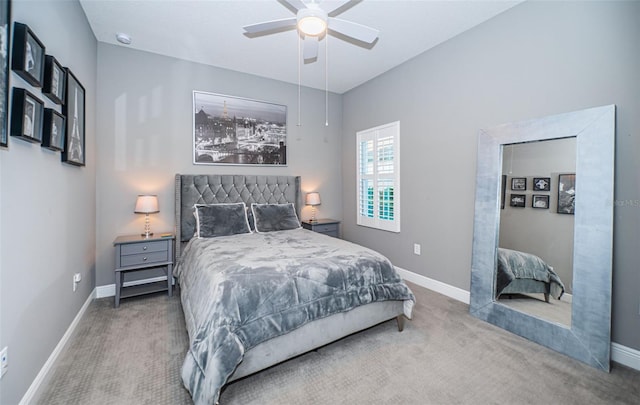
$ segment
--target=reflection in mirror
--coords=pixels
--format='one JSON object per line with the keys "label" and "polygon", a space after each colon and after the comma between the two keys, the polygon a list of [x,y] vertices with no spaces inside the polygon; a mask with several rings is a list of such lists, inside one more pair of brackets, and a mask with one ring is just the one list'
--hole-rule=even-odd
{"label": "reflection in mirror", "polygon": [[[610,105],[503,125],[479,131],[471,281],[470,313],[476,317],[605,371],[610,369],[611,299],[612,264],[615,121],[615,105]],[[570,321],[562,323],[505,305],[506,300],[497,298],[497,271],[498,253],[500,244],[528,251],[537,249],[534,245],[546,241],[561,251],[566,250],[568,254],[563,256],[540,251],[539,255],[559,272],[568,294],[572,295]],[[575,138],[575,169],[569,173],[556,173],[566,168],[542,168],[541,163],[531,163],[516,170],[516,155],[520,148],[534,148],[569,137]],[[560,231],[553,225],[535,221],[525,224],[517,223],[514,230],[501,230],[501,222],[506,222],[509,214],[535,215],[539,211],[564,222],[573,222],[573,256],[567,240],[560,241]],[[513,145],[514,166],[506,171],[510,181],[504,177],[503,162],[509,167],[509,149]],[[549,295],[559,294],[552,283],[549,290]],[[501,184],[504,191],[504,209],[501,209]],[[549,190],[534,190],[533,185],[545,189],[549,177]],[[561,179],[562,191],[558,198],[558,180]],[[522,237],[527,243],[523,245],[515,245]],[[543,229],[541,233],[532,233],[535,227]],[[534,294],[535,300],[550,306]],[[556,153],[556,149],[545,154]]]}
{"label": "reflection in mirror", "polygon": [[[569,327],[571,323],[571,306],[573,271],[574,215],[563,215],[563,204],[559,204],[559,175],[574,174],[576,169],[576,137],[503,145],[502,163],[503,192],[506,201],[500,215],[498,262],[496,276],[496,297],[500,303],[522,312]],[[522,204],[511,204],[514,199]],[[576,196],[569,191],[566,195]]]}

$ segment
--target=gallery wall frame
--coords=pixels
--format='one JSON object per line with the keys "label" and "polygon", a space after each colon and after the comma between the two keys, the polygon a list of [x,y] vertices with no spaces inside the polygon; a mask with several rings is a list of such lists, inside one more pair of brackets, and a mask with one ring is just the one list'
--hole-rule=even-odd
{"label": "gallery wall frame", "polygon": [[52,55],[45,55],[45,66],[42,93],[55,103],[59,105],[64,104],[65,97],[66,75],[66,71],[58,61]]}
{"label": "gallery wall frame", "polygon": [[526,186],[527,181],[526,177],[513,177],[511,180],[511,190],[518,191],[524,191],[527,189]]}
{"label": "gallery wall frame", "polygon": [[560,214],[564,214],[575,215],[576,182],[576,177],[575,172],[571,174],[560,174],[558,177],[558,197],[557,212]]}
{"label": "gallery wall frame", "polygon": [[532,194],[532,208],[543,209],[548,209],[549,207],[549,195],[538,195],[534,194],[533,196]]}
{"label": "gallery wall frame", "polygon": [[65,117],[54,110],[49,108],[44,108],[43,125],[42,145],[41,146],[54,151],[63,151],[65,144]]}
{"label": "gallery wall frame", "polygon": [[501,178],[501,209],[504,209],[505,207],[506,193],[507,175],[502,175]]}
{"label": "gallery wall frame", "polygon": [[12,68],[17,74],[34,87],[41,87],[43,82],[44,72],[45,46],[25,23],[14,22],[14,36],[12,52]]}
{"label": "gallery wall frame", "polygon": [[193,91],[193,144],[192,155],[194,164],[282,166],[287,165],[287,106],[274,103],[200,91]]}
{"label": "gallery wall frame", "polygon": [[34,143],[41,143],[42,139],[42,122],[44,102],[28,91],[22,88],[15,88],[14,86],[12,99],[11,128],[11,135],[17,138],[25,140]]}
{"label": "gallery wall frame", "polygon": [[520,208],[520,207],[524,208],[526,205],[526,195],[524,194],[510,194],[510,206],[512,207],[516,207]]}
{"label": "gallery wall frame", "polygon": [[550,177],[534,177],[533,180],[533,191],[550,191],[551,179]]}
{"label": "gallery wall frame", "polygon": [[65,97],[65,103],[62,109],[63,115],[66,117],[65,146],[62,152],[62,161],[69,164],[77,166],[85,166],[86,162],[85,153],[85,89],[77,78],[69,68],[65,68],[67,81]]}
{"label": "gallery wall frame", "polygon": [[11,14],[11,0],[0,0],[0,64],[0,147],[7,147],[8,143],[9,125],[8,127],[9,87],[9,44],[11,44],[11,32],[10,28]]}

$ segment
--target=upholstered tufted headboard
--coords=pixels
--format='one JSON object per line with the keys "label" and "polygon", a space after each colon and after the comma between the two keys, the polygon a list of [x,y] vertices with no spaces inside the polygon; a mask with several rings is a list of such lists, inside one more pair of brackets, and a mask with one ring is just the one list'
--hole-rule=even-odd
{"label": "upholstered tufted headboard", "polygon": [[224,203],[245,202],[249,207],[251,203],[294,203],[299,219],[302,201],[299,176],[229,175],[191,175],[175,174],[175,194],[176,258],[180,257],[184,243],[188,242],[193,236],[195,232],[195,218],[193,214],[193,207],[196,203],[201,204]]}

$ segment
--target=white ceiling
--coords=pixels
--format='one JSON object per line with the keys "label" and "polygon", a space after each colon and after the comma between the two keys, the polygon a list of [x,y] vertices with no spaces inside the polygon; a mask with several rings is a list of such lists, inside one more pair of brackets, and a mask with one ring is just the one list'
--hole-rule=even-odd
{"label": "white ceiling", "polygon": [[[115,34],[121,32],[129,34],[133,40],[128,47],[292,83],[298,82],[298,37],[295,30],[254,38],[243,36],[243,26],[270,20],[294,17],[293,13],[276,0],[79,0],[98,41],[123,46],[116,41]],[[328,57],[324,58],[327,38],[321,40],[318,61],[301,66],[301,85],[321,89],[325,87],[325,62],[328,61],[330,92],[343,93],[518,4],[522,0],[512,1],[469,0],[465,1],[401,0],[365,0],[341,14],[339,18],[370,26],[380,30],[379,41],[370,49],[365,49],[328,35]],[[342,2],[326,0],[322,7],[330,11]]]}

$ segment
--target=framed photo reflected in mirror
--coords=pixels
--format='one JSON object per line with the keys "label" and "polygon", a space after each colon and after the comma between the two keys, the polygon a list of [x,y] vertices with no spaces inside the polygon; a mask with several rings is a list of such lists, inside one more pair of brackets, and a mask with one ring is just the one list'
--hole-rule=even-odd
{"label": "framed photo reflected in mirror", "polygon": [[511,190],[518,191],[525,191],[526,189],[526,178],[524,177],[515,177],[511,179]]}
{"label": "framed photo reflected in mirror", "polygon": [[549,195],[536,195],[535,193],[532,197],[532,208],[544,209],[548,209],[549,207]]}
{"label": "framed photo reflected in mirror", "polygon": [[524,194],[510,194],[510,206],[513,207],[525,207],[526,205],[526,195]]}

